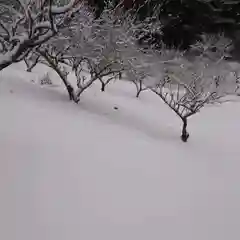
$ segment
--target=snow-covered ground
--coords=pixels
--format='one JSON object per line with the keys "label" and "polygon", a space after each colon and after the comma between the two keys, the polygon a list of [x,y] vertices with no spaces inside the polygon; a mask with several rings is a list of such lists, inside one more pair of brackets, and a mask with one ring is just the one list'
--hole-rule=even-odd
{"label": "snow-covered ground", "polygon": [[240,240],[240,144],[239,140],[240,126],[240,103],[227,103],[221,106],[209,107],[191,119],[189,129],[191,136],[187,144],[180,142],[180,120],[154,95],[146,92],[138,99],[134,98],[134,87],[126,82],[118,82],[108,87],[106,93],[101,93],[96,85],[85,92],[79,105],[69,102],[66,93],[60,90],[56,76],[52,75],[55,85],[41,88],[37,83],[39,75],[44,73],[45,69],[37,69],[35,73],[25,73],[20,65],[15,65],[0,73],[0,239],[9,240],[160,240]]}

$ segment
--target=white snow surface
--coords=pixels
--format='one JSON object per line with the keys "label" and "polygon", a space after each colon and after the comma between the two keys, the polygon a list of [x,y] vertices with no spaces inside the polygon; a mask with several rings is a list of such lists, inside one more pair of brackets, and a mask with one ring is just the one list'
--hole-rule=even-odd
{"label": "white snow surface", "polygon": [[15,64],[0,73],[0,229],[0,239],[9,240],[160,240],[240,240],[240,145],[239,140],[240,124],[240,104],[235,102],[213,107],[208,107],[189,121],[189,129],[191,136],[188,143],[182,143],[179,136],[181,123],[175,115],[153,94],[144,91],[139,100],[135,98],[134,86],[127,82],[117,82],[109,86],[105,93],[100,93],[98,84],[86,91],[78,105],[69,102],[65,91],[59,83],[59,79],[51,73],[54,85],[41,87],[36,81],[49,69],[39,67],[32,73],[25,73],[21,64]]}

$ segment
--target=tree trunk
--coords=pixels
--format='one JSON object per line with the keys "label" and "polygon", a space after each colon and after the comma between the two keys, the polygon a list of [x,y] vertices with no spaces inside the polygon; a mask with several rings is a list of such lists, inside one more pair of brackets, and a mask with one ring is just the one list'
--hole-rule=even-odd
{"label": "tree trunk", "polygon": [[101,82],[101,91],[104,92],[105,92],[105,88],[106,86],[104,82]]}
{"label": "tree trunk", "polygon": [[140,88],[137,92],[136,97],[139,98],[141,91],[141,90]]}
{"label": "tree trunk", "polygon": [[187,142],[187,141],[189,137],[189,133],[187,131],[187,118],[182,118],[183,123],[182,132],[181,138],[183,142]]}
{"label": "tree trunk", "polygon": [[72,86],[71,85],[67,85],[66,87],[68,92],[70,102],[71,101],[73,100],[74,102],[74,90]]}
{"label": "tree trunk", "polygon": [[39,54],[47,61],[50,66],[58,75],[63,82],[68,92],[70,102],[71,101],[73,101],[77,103],[78,102],[75,96],[74,90],[70,83],[67,80],[67,78],[62,72],[56,64],[54,64],[54,63],[47,55],[44,51],[38,51]]}
{"label": "tree trunk", "polygon": [[5,61],[7,62],[0,63],[0,71],[1,71],[12,64],[12,62],[10,61]]}
{"label": "tree trunk", "polygon": [[75,101],[74,92],[74,90],[70,83],[68,82],[66,78],[58,68],[59,67],[53,67],[53,68],[59,76],[63,82],[68,92],[70,102],[71,101],[73,101],[71,100]]}
{"label": "tree trunk", "polygon": [[29,68],[31,67],[30,66],[25,58],[24,57],[24,61],[26,65],[27,69],[27,70],[25,71],[30,72],[33,70]]}

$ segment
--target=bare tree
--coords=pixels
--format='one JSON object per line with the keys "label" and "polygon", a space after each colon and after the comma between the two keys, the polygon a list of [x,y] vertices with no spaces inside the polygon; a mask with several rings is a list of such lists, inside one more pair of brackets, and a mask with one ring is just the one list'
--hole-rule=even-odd
{"label": "bare tree", "polygon": [[[70,72],[69,72],[68,68],[64,64],[64,60],[59,53],[53,50],[52,48],[48,47],[49,48],[42,49],[40,48],[36,49],[35,54],[37,55],[36,57],[36,61],[32,63],[31,68],[35,66],[36,66],[37,62],[39,62],[46,65],[55,71],[58,75],[64,84],[68,92],[69,98],[71,100],[75,100],[76,98],[74,93],[74,89],[70,83],[69,82],[67,78]],[[65,50],[61,51],[64,52],[64,51]]]}
{"label": "bare tree", "polygon": [[148,87],[144,85],[147,77],[146,73],[143,66],[142,68],[140,64],[138,68],[137,66],[133,64],[133,60],[132,60],[128,62],[130,63],[129,64],[127,69],[125,69],[127,80],[132,82],[135,85],[136,89],[136,97],[138,98],[142,92],[148,90]]}
{"label": "bare tree", "polygon": [[[40,47],[36,48],[33,53],[40,57],[33,57],[35,60],[30,65],[31,59],[26,59],[29,70],[39,62],[46,64],[54,70],[60,77],[64,83],[68,91],[70,99],[79,102],[81,94],[97,80],[101,82],[101,90],[105,92],[106,85],[110,83],[112,80],[120,78],[124,67],[121,54],[121,48],[123,44],[128,44],[127,40],[120,30],[122,26],[122,23],[117,23],[116,18],[113,13],[114,9],[109,9],[103,12],[99,19],[94,19],[94,18],[86,7],[82,5],[82,8],[76,13],[69,26],[60,30],[57,36],[51,39],[48,44],[44,44]],[[73,88],[67,78],[67,74],[63,65],[69,65],[75,74],[77,83],[77,88],[74,93]]]}
{"label": "bare tree", "polygon": [[17,4],[17,7],[8,5],[1,4],[1,8],[5,10],[4,18],[1,17],[0,24],[0,71],[15,62],[18,62],[22,60],[35,48],[46,42],[58,33],[60,27],[62,26],[71,19],[71,15],[78,9],[81,0],[70,0],[69,3],[63,6],[58,6],[53,4],[53,0],[44,0],[40,1],[36,0],[30,0],[24,1],[20,0],[16,0]]}
{"label": "bare tree", "polygon": [[154,34],[161,34],[162,25],[155,16],[159,10],[158,8],[157,10],[151,18],[147,18],[143,21],[139,21],[136,17],[128,14],[124,15],[124,19],[122,19],[122,24],[120,29],[121,33],[121,37],[123,44],[119,45],[119,49],[124,67],[124,71],[128,80],[134,84],[136,88],[136,97],[138,98],[142,92],[148,90],[148,79],[152,74],[152,66],[151,68],[153,58],[152,54],[147,54],[149,48],[153,50],[151,53],[156,53],[155,46],[154,44],[149,46],[149,41],[147,45],[141,44],[141,46],[138,44],[140,39],[146,36],[151,36]]}
{"label": "bare tree", "polygon": [[[79,37],[72,42],[76,43],[71,47],[70,51],[70,55],[72,55],[74,60],[75,71],[75,74],[78,80],[79,78],[79,74],[82,73],[82,66],[77,64],[83,60],[84,60],[85,64],[87,63],[90,79],[91,84],[97,80],[101,82],[101,91],[105,91],[106,86],[113,80],[120,78],[123,70],[123,63],[121,57],[121,51],[119,47],[122,37],[120,29],[122,27],[117,18],[114,14],[115,8],[111,8],[110,5],[101,15],[98,19],[90,19],[90,21],[86,22],[83,27]],[[79,97],[85,88],[85,87],[80,87],[78,93]],[[87,77],[85,75],[84,79]],[[80,68],[80,70],[76,68]],[[84,86],[88,86],[88,84]]]}
{"label": "bare tree", "polygon": [[[234,92],[234,83],[231,83],[231,91],[226,85],[229,72],[226,62],[224,60],[225,52],[230,43],[229,41],[225,42],[221,47],[219,47],[212,52],[211,45],[208,40],[206,45],[206,42],[197,43],[198,46],[192,46],[195,47],[199,47],[203,48],[203,52],[197,57],[192,62],[183,57],[175,57],[171,60],[163,61],[160,57],[156,66],[162,73],[161,77],[149,89],[156,94],[179,116],[183,123],[181,138],[184,143],[189,139],[189,134],[187,130],[188,120],[189,118],[197,113],[207,104],[219,103],[221,99]],[[225,70],[221,69],[225,66]]]}
{"label": "bare tree", "polygon": [[189,139],[189,134],[187,131],[188,118],[200,111],[200,109],[204,107],[206,103],[207,104],[213,103],[223,96],[218,94],[218,88],[213,88],[211,91],[211,88],[214,82],[213,79],[204,80],[201,76],[192,76],[192,80],[190,83],[186,84],[180,79],[177,76],[168,74],[165,78],[160,80],[158,84],[154,87],[150,88],[156,94],[179,116],[183,123],[181,139],[185,142]]}
{"label": "bare tree", "polygon": [[108,80],[104,83],[106,84],[106,82],[119,77],[119,73],[122,71],[117,69],[113,70],[111,67],[111,62],[103,67],[101,68],[93,62],[87,58],[83,58],[78,62],[74,68],[75,75],[77,79],[77,87],[78,87],[75,94],[76,98],[75,102],[79,102],[81,94],[88,88],[96,81],[105,78],[106,76]]}

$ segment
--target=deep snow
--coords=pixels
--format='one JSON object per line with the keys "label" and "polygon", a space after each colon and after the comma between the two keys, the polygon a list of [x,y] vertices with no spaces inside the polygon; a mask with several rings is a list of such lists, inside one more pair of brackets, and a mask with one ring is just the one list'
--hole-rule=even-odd
{"label": "deep snow", "polygon": [[118,82],[108,87],[106,93],[101,93],[96,85],[84,93],[79,105],[68,102],[67,95],[58,85],[58,79],[53,74],[54,86],[42,87],[32,81],[38,82],[39,75],[44,73],[46,69],[38,69],[33,73],[23,72],[21,63],[0,72],[0,231],[0,239],[7,240],[71,240],[75,239],[94,240],[240,240],[240,173],[240,146],[239,142],[240,118],[240,103],[233,103],[207,108],[191,119],[189,128],[191,136],[187,145],[180,141],[180,121],[155,95],[145,92],[139,99],[135,99],[134,87],[126,82]]}

